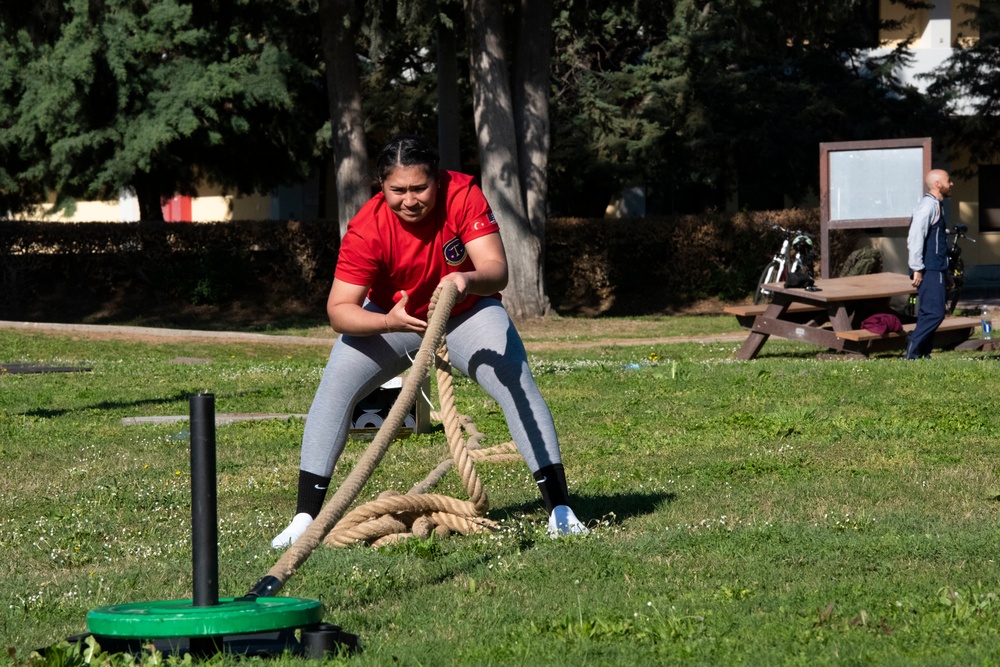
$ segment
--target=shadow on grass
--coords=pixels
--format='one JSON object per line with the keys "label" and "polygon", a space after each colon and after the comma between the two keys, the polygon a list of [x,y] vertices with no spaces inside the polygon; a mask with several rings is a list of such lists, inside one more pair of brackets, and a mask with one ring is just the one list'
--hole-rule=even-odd
{"label": "shadow on grass", "polygon": [[[55,409],[51,408],[46,409],[40,408],[19,413],[23,416],[46,418],[60,417],[73,412],[103,410],[112,411],[133,408],[137,409],[149,405],[165,405],[175,403],[180,403],[179,409],[174,411],[174,414],[187,415],[190,396],[199,392],[185,390],[171,396],[142,399],[130,401],[104,401],[89,405]],[[241,398],[252,397],[268,397],[274,394],[274,389],[269,386],[257,389],[235,392],[213,393],[216,403],[216,411],[218,411],[220,401],[224,403]]]}
{"label": "shadow on grass", "polygon": [[53,418],[79,411],[102,410],[115,410],[148,405],[157,405],[179,401],[188,402],[191,392],[185,391],[177,393],[173,396],[144,399],[131,401],[105,401],[87,406],[55,409],[47,408],[39,408],[19,413],[24,416],[47,418]]}
{"label": "shadow on grass", "polygon": [[[676,494],[669,492],[655,492],[651,493],[629,493],[606,496],[597,496],[571,495],[570,501],[573,509],[581,521],[588,523],[599,520],[618,525],[631,518],[654,513],[664,504],[672,503],[676,498]],[[509,506],[499,509],[492,509],[489,516],[495,520],[502,520],[524,514],[531,514],[544,511],[544,505],[539,501]]]}
{"label": "shadow on grass", "polygon": [[608,497],[596,496],[580,497],[576,511],[588,520],[601,519],[617,525],[631,518],[654,513],[664,505],[674,502],[677,494],[670,492],[654,492],[652,493],[636,493],[618,494]]}

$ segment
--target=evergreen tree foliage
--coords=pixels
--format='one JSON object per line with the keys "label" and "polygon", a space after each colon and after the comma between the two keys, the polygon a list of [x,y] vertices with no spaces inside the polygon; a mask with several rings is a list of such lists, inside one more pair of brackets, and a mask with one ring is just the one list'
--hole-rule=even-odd
{"label": "evergreen tree foliage", "polygon": [[663,212],[698,211],[734,200],[743,208],[776,208],[810,195],[818,182],[818,146],[819,142],[897,137],[932,131],[936,112],[914,89],[901,86],[895,72],[908,56],[908,43],[879,58],[871,55],[879,27],[863,1],[720,0],[618,1],[564,0],[557,22],[556,113],[553,158],[553,206],[566,213],[594,216],[620,187],[636,184],[648,186],[651,208]]}
{"label": "evergreen tree foliage", "polygon": [[[455,145],[458,156],[448,161],[451,167],[475,173],[478,165],[476,138],[472,116],[472,101],[462,0],[371,0],[365,3],[365,21],[358,42],[364,110],[369,151],[374,154],[394,135],[405,132],[420,134],[442,146]],[[447,52],[453,60],[443,68],[438,60],[439,38],[442,27],[450,32],[456,50]],[[451,85],[457,100],[448,100],[447,104],[459,107],[442,119],[441,91]],[[454,79],[445,83],[440,77],[450,68]],[[443,165],[446,156],[447,150],[442,150]]]}
{"label": "evergreen tree foliage", "polygon": [[430,0],[407,0],[403,2],[380,0],[365,4],[365,21],[359,44],[367,132],[372,152],[376,152],[391,138],[400,133],[418,133],[433,141],[437,135],[436,101],[437,93],[435,41],[438,18],[437,2]]}
{"label": "evergreen tree foliage", "polygon": [[[879,27],[869,0],[554,0],[548,215],[602,215],[608,202],[627,185],[647,188],[649,213],[689,212],[735,204],[745,208],[769,208],[807,200],[818,181],[818,142],[941,134],[944,104],[954,113],[961,95],[979,100],[975,115],[953,125],[952,141],[984,157],[996,154],[997,34],[981,11],[983,40],[956,55],[929,98],[899,84],[896,74],[910,56],[907,42],[880,59],[871,55]],[[0,3],[0,211],[19,210],[56,193],[56,207],[71,206],[74,199],[117,198],[122,187],[139,193],[144,217],[158,214],[158,197],[190,192],[204,179],[244,192],[299,181],[332,144],[337,112],[324,100],[331,63],[320,42],[319,8],[332,0],[40,0]],[[480,168],[462,0],[336,0],[362,17],[350,36],[355,59],[338,57],[339,67],[358,67],[364,136],[370,154],[399,131],[461,138],[459,165],[474,174]],[[457,84],[449,93],[449,122],[439,127],[438,34],[442,25],[455,37]],[[522,53],[517,19],[531,2],[504,0],[499,11],[510,70]],[[896,0],[910,9],[929,6],[917,0]],[[367,182],[360,177],[345,186],[353,193]],[[326,118],[325,147],[315,137]],[[361,159],[351,162],[351,172],[367,171]]]}
{"label": "evergreen tree foliage", "polygon": [[124,0],[46,0],[39,4],[6,2],[0,12],[0,105],[0,204],[15,210],[40,200],[48,189],[56,194],[55,209],[71,206],[74,199],[117,199],[123,187],[138,194],[143,220],[160,218],[160,198],[176,193],[191,194],[202,179],[245,193],[303,180],[316,149],[316,132],[322,123],[321,84],[317,85],[318,48],[307,5],[290,0],[147,0],[141,3]]}

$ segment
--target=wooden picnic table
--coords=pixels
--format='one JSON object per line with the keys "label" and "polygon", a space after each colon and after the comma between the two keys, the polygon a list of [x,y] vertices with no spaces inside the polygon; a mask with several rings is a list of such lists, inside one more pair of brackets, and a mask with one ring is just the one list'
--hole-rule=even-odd
{"label": "wooden picnic table", "polygon": [[[760,306],[728,306],[725,311],[736,316],[751,331],[736,355],[737,359],[754,359],[771,335],[811,343],[825,349],[857,356],[866,356],[872,352],[905,348],[906,336],[914,327],[913,323],[904,324],[904,331],[880,336],[860,327],[865,318],[878,313],[891,313],[890,298],[913,294],[917,291],[907,275],[893,273],[879,273],[856,276],[815,280],[816,292],[802,288],[786,288],[780,283],[769,284],[765,288],[772,293],[772,303]],[[935,332],[934,342],[937,347],[951,347],[968,339],[978,323],[976,318],[952,317],[946,319]]]}

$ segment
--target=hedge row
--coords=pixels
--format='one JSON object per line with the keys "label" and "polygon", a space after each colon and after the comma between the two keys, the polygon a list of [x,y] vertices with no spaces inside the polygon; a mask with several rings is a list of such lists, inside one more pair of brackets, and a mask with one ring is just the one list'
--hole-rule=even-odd
{"label": "hedge row", "polygon": [[[71,224],[7,221],[0,223],[0,319],[29,321],[170,323],[225,327],[225,322],[275,322],[297,316],[320,318],[336,260],[338,237],[336,224],[327,220],[298,221],[244,221],[206,224],[92,223]],[[554,310],[567,315],[648,314],[681,309],[699,299],[713,296],[732,302],[747,297],[754,289],[760,270],[781,243],[772,225],[809,231],[818,237],[819,219],[817,210],[789,210],[777,212],[626,220],[552,219],[546,228],[545,279]],[[832,266],[837,266],[854,247],[857,235],[835,234],[832,240]]]}
{"label": "hedge row", "polygon": [[[819,251],[819,209],[792,209],[779,211],[620,220],[551,220],[546,232],[545,277],[553,307],[560,312],[587,315],[609,314],[620,315],[661,313],[681,309],[701,299],[716,297],[724,301],[739,301],[751,295],[764,266],[781,245],[782,235],[772,227],[806,230],[814,236]],[[839,267],[857,244],[859,232],[835,232],[831,234],[831,266]]]}
{"label": "hedge row", "polygon": [[186,323],[203,320],[204,327],[228,318],[260,321],[262,325],[295,313],[320,313],[339,245],[335,226],[328,221],[278,222],[246,221],[204,224],[132,223],[90,223],[68,224],[12,221],[0,223],[0,319],[102,323],[120,321],[155,324]]}

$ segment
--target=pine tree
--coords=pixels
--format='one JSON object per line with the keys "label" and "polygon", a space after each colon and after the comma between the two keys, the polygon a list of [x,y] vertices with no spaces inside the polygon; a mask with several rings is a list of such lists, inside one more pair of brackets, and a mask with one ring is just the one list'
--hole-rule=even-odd
{"label": "pine tree", "polygon": [[191,194],[202,179],[244,193],[302,180],[315,150],[315,135],[323,119],[317,112],[316,60],[310,53],[309,14],[288,0],[210,0],[195,2],[160,0],[138,3],[121,0],[71,0],[44,3],[32,11],[8,2],[0,13],[0,33],[4,46],[0,53],[0,83],[5,105],[0,123],[0,190],[8,206],[15,209],[37,201],[45,189],[56,194],[56,209],[71,205],[74,199],[117,199],[122,188],[138,195],[142,220],[162,219],[159,199],[176,193]]}
{"label": "pine tree", "polygon": [[[648,185],[651,212],[695,212],[736,202],[742,208],[778,208],[809,196],[818,183],[818,146],[819,142],[907,136],[932,130],[937,118],[936,107],[897,79],[895,68],[909,57],[907,43],[885,56],[874,57],[871,50],[877,43],[879,21],[870,13],[871,3],[860,0],[810,1],[768,0],[620,0],[613,2],[571,0],[557,16],[553,163],[550,175],[553,185],[552,211],[577,215],[600,215],[612,194],[633,183]],[[924,3],[900,0],[912,8]]]}

